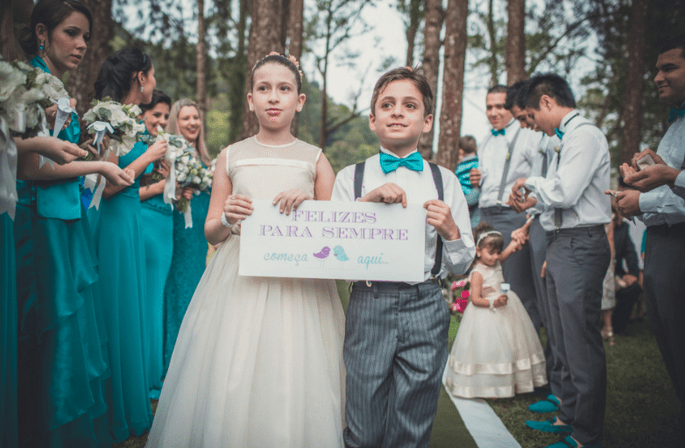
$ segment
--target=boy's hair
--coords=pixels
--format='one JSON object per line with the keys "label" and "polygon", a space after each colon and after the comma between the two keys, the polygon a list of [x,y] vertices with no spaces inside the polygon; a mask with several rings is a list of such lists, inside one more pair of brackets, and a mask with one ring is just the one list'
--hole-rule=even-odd
{"label": "boy's hair", "polygon": [[381,91],[385,89],[391,82],[395,81],[408,79],[414,84],[421,93],[424,106],[424,117],[433,113],[434,99],[433,93],[429,83],[420,66],[414,68],[402,67],[391,70],[380,77],[374,88],[370,106],[371,106],[371,113],[375,116],[375,106]]}
{"label": "boy's hair", "polygon": [[496,251],[501,252],[503,248],[503,238],[501,233],[497,231],[485,221],[481,221],[475,229],[474,234],[475,241],[477,242],[477,247],[482,249],[487,248],[495,249]]}
{"label": "boy's hair", "polygon": [[530,80],[523,80],[515,83],[508,88],[506,98],[505,105],[505,109],[510,110],[515,106],[522,110],[526,109],[525,101],[528,90],[530,84]]}
{"label": "boy's hair", "polygon": [[469,135],[460,138],[459,144],[459,148],[463,150],[464,154],[473,154],[477,152],[477,145],[474,137]]}
{"label": "boy's hair", "polygon": [[660,50],[659,54],[662,54],[668,51],[675,49],[681,49],[681,56],[685,59],[685,34],[680,35],[676,36],[665,41]]}
{"label": "boy's hair", "polygon": [[508,89],[510,89],[506,86],[497,84],[488,89],[487,94],[496,93],[507,93]]}
{"label": "boy's hair", "polygon": [[254,74],[259,68],[268,63],[277,63],[282,65],[289,69],[293,74],[295,78],[297,86],[297,91],[298,95],[301,93],[302,83],[299,67],[287,57],[279,54],[270,54],[258,61],[250,72],[249,82],[251,92],[253,87]]}
{"label": "boy's hair", "polygon": [[525,105],[536,110],[540,110],[540,99],[544,94],[554,99],[559,106],[564,107],[575,108],[576,104],[574,96],[572,91],[566,80],[555,74],[550,73],[546,74],[536,74],[531,78]]}

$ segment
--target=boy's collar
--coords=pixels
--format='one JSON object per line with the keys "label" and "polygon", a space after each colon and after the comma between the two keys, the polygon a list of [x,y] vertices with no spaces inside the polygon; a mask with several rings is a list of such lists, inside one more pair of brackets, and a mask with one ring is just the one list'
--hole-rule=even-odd
{"label": "boy's collar", "polygon": [[471,160],[477,158],[477,154],[473,153],[474,154],[469,154],[464,156],[461,161],[460,163],[467,162],[465,161]]}
{"label": "boy's collar", "polygon": [[380,146],[380,151],[391,155],[394,157],[400,158],[404,158],[408,157],[415,152],[417,152],[417,148],[412,151],[401,157],[400,157],[395,153],[394,152],[387,149],[382,146]]}

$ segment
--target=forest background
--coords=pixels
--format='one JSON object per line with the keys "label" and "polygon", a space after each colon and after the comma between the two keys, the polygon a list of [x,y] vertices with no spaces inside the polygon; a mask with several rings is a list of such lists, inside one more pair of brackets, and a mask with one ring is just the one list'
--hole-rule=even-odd
{"label": "forest background", "polygon": [[[68,76],[67,87],[83,111],[87,110],[100,64],[112,52],[132,44],[149,53],[154,63],[158,87],[176,100],[187,96],[197,101],[206,124],[208,148],[214,157],[226,145],[257,133],[257,120],[247,111],[245,101],[249,69],[271,50],[293,55],[301,61],[304,72],[303,91],[307,96],[307,105],[294,122],[292,132],[300,138],[324,149],[336,172],[344,166],[361,161],[378,151],[378,137],[368,129],[368,99],[375,82],[382,72],[394,67],[422,65],[438,99],[434,133],[423,135],[419,147],[423,156],[453,170],[456,165],[459,137],[471,133],[479,140],[487,127],[462,126],[465,109],[470,116],[484,113],[485,88],[498,83],[510,85],[537,72],[554,72],[569,79],[580,107],[608,136],[614,165],[630,159],[633,153],[645,147],[655,148],[666,130],[668,111],[660,103],[652,81],[656,73],[654,66],[663,40],[682,32],[685,15],[685,2],[657,0],[308,0],[81,0],[94,14],[94,27],[88,51],[78,70]],[[33,0],[10,0],[15,25],[27,22]],[[395,51],[383,53],[381,37],[393,26],[402,26],[403,41],[386,43]],[[347,80],[346,98],[340,98],[340,79]]]}

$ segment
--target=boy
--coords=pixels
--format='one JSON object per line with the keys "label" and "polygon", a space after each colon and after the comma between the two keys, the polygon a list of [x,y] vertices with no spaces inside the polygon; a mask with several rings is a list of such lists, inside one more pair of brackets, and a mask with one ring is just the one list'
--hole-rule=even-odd
{"label": "boy", "polygon": [[475,138],[469,135],[460,138],[459,147],[459,162],[455,171],[456,176],[459,180],[462,190],[466,198],[471,219],[471,227],[475,228],[480,221],[480,213],[478,205],[480,194],[480,189],[471,185],[470,178],[470,170],[478,167],[477,147]]}
{"label": "boy", "polygon": [[[467,205],[456,176],[440,166],[437,176],[417,151],[418,138],[432,127],[433,96],[426,78],[417,69],[399,68],[384,74],[376,84],[371,102],[370,127],[381,139],[381,153],[370,157],[363,166],[363,178],[355,193],[355,166],[346,167],[337,175],[332,200],[380,202],[391,204],[421,203],[427,210],[424,281],[418,284],[398,282],[354,282],[348,309],[343,355],[347,371],[346,413],[347,426],[343,434],[346,447],[427,447],[439,396],[441,379],[448,356],[447,340],[450,314],[435,277],[445,276],[447,270],[458,274],[466,271],[474,257],[475,249],[470,225]],[[444,201],[438,199],[440,186],[444,193]]]}
{"label": "boy", "polygon": [[555,448],[584,446],[598,448],[601,440],[606,402],[606,361],[602,337],[597,323],[600,315],[603,281],[610,262],[609,244],[603,225],[611,221],[610,201],[603,191],[608,190],[610,175],[610,158],[607,141],[602,132],[576,111],[573,93],[565,80],[557,75],[549,74],[531,77],[526,104],[528,112],[539,129],[550,136],[557,134],[562,144],[556,148],[545,178],[540,176],[518,179],[511,190],[516,200],[525,197],[518,191],[521,187],[536,194],[537,199],[547,206],[540,218],[540,223],[547,233],[546,280],[552,330],[561,364],[561,396],[560,415],[543,422],[529,421],[525,423],[530,427],[544,432],[569,435],[561,442],[551,446]]}

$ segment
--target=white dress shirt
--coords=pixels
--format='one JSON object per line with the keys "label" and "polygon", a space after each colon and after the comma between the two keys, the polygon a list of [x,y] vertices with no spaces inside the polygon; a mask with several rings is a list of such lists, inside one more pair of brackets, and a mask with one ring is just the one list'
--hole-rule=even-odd
{"label": "white dress shirt", "polygon": [[[535,155],[531,176],[534,177],[546,177],[546,173],[555,155],[554,148],[562,143],[556,135],[550,137],[540,131],[541,138],[538,149]],[[546,205],[542,201],[538,199],[535,193],[531,191],[530,195],[538,200],[536,205],[526,210],[526,213],[530,215],[540,215],[545,211]],[[547,166],[546,171],[543,166],[546,162]]]}
{"label": "white dress shirt", "polygon": [[[440,167],[443,181],[444,202],[450,207],[451,213],[460,233],[460,238],[453,241],[443,240],[442,269],[440,276],[445,278],[447,271],[457,274],[462,274],[468,269],[475,255],[475,246],[471,230],[468,206],[457,177],[447,169]],[[402,166],[386,175],[382,170],[380,164],[380,156],[377,154],[366,160],[361,194],[361,198],[373,190],[389,182],[397,185],[406,192],[408,203],[423,205],[427,200],[439,198],[428,161],[423,160],[423,171],[414,171]],[[340,171],[337,175],[331,201],[354,201],[354,187],[355,165],[351,165]],[[425,245],[424,279],[429,280],[435,261],[436,244],[438,233],[432,225],[426,224]],[[396,156],[391,152],[381,147],[381,151]],[[393,204],[389,206],[401,207],[401,204]]]}
{"label": "white dress shirt", "polygon": [[[685,199],[675,193],[673,189],[665,185],[645,193],[641,193],[639,199],[639,207],[642,212],[641,219],[648,227],[663,224],[671,225],[685,221]],[[669,166],[682,169],[685,156],[685,117],[680,117],[673,122],[659,144],[657,153],[664,161]],[[685,182],[681,173],[680,179]]]}
{"label": "white dress shirt", "polygon": [[562,219],[561,228],[569,228],[603,224],[611,222],[611,200],[604,192],[610,188],[610,157],[607,140],[601,131],[593,125],[584,125],[579,128],[580,123],[591,123],[573,110],[562,119],[560,129],[565,134],[550,164],[546,178],[538,177],[529,177],[525,187],[535,192],[537,198],[547,205],[545,212],[541,215],[540,222],[545,230],[550,231],[555,230],[554,209],[560,207]]}
{"label": "white dress shirt", "polygon": [[540,141],[540,134],[528,129],[520,129],[520,124],[518,120],[512,119],[505,129],[505,135],[493,136],[490,132],[485,136],[481,145],[478,150],[479,168],[482,174],[481,179],[481,192],[479,200],[479,207],[490,207],[499,205],[497,201],[509,146],[517,132],[520,130],[512,155],[501,204],[504,207],[508,207],[505,203],[508,198],[514,183],[517,179],[530,177]]}

